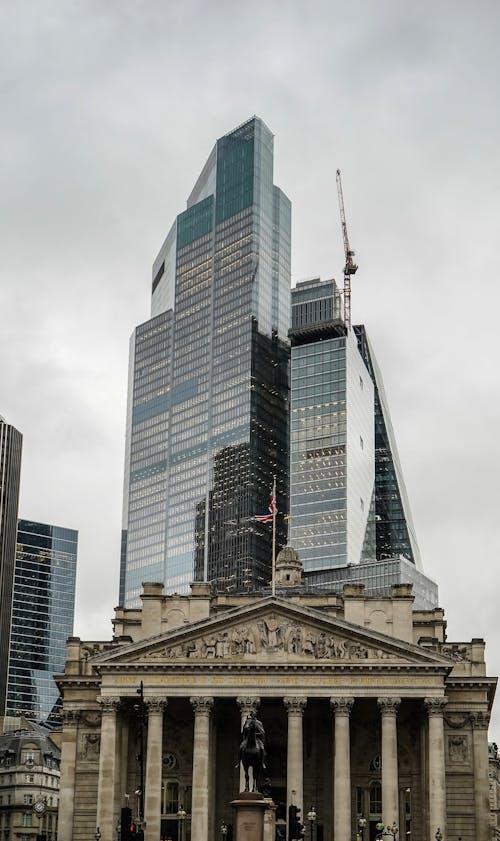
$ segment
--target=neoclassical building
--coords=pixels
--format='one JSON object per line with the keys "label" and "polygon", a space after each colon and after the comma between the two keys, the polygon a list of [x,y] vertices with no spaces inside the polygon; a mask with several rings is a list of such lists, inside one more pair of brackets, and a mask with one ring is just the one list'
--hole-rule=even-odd
{"label": "neoclassical building", "polygon": [[486,676],[483,640],[448,642],[443,610],[414,611],[410,585],[396,585],[387,597],[365,597],[362,585],[346,585],[341,596],[301,586],[300,564],[292,550],[284,550],[278,561],[276,594],[212,594],[209,584],[193,583],[191,596],[165,595],[161,584],[144,584],[141,609],[116,609],[112,642],[69,640],[65,673],[56,678],[63,698],[62,763],[58,841],[89,841],[98,827],[102,841],[115,841],[122,807],[129,805],[135,818],[142,818],[146,841],[218,841],[222,823],[231,841],[233,818],[231,803],[241,790],[238,750],[241,726],[251,708],[257,710],[266,732],[269,812],[266,823],[268,839],[273,841],[275,823],[283,824],[289,804],[300,806],[304,818],[313,804],[317,821],[306,829],[307,841],[334,841],[373,841],[379,822],[397,825],[397,837],[409,841],[432,841],[441,834],[445,840],[486,841],[489,835],[488,751],[487,728],[497,679]]}

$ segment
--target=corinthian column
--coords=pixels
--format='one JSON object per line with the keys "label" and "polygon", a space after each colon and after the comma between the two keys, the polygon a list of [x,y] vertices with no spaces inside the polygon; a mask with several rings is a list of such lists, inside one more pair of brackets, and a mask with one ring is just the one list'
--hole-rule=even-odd
{"label": "corinthian column", "polygon": [[399,801],[398,768],[397,727],[397,711],[401,702],[401,698],[378,698],[378,704],[382,719],[382,820],[387,823],[395,823],[399,827]]}
{"label": "corinthian column", "polygon": [[116,772],[116,746],[117,712],[120,701],[119,697],[102,696],[97,699],[102,708],[98,790],[97,801],[97,814],[96,823],[100,830],[102,841],[114,841],[115,776]]}
{"label": "corinthian column", "polygon": [[285,697],[283,701],[288,713],[287,769],[287,806],[293,803],[303,811],[303,712],[307,703],[307,698],[297,697]]}
{"label": "corinthian column", "polygon": [[447,699],[441,697],[424,699],[424,703],[428,716],[428,743],[429,791],[429,838],[434,839],[439,828],[442,835],[446,839],[446,799],[445,776],[444,733],[443,714]]}
{"label": "corinthian column", "polygon": [[342,698],[330,698],[330,704],[335,716],[334,758],[334,841],[351,841],[351,784],[350,761],[350,738],[349,717],[354,701],[350,696]]}
{"label": "corinthian column", "polygon": [[[250,712],[253,711],[257,712],[260,705],[260,697],[238,697],[235,699],[240,710],[240,731],[242,731],[245,722]],[[239,791],[243,792],[245,788],[245,772],[240,761],[240,776]]]}
{"label": "corinthian column", "polygon": [[208,815],[209,797],[210,737],[210,715],[213,704],[213,697],[192,697],[190,701],[193,707],[195,716],[194,725],[193,765],[192,786],[192,808],[191,841],[208,841]]}
{"label": "corinthian column", "polygon": [[162,764],[163,713],[168,701],[160,697],[146,697],[144,701],[148,711],[147,751],[146,758],[145,812],[146,827],[145,832],[145,841],[158,841],[161,833],[161,798]]}
{"label": "corinthian column", "polygon": [[63,727],[61,749],[61,767],[58,827],[58,838],[62,841],[72,841],[73,835],[73,826],[75,786],[75,779],[77,747],[78,724],[80,715],[78,711],[64,708],[63,713]]}
{"label": "corinthian column", "polygon": [[474,768],[474,793],[476,825],[475,830],[475,841],[487,841],[489,833],[489,812],[490,808],[489,799],[488,736],[489,713],[477,711],[471,714]]}

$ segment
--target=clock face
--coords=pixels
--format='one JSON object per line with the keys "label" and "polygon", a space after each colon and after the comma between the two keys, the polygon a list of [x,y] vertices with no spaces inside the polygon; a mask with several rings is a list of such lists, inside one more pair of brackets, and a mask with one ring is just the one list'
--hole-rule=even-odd
{"label": "clock face", "polygon": [[42,801],[37,801],[34,805],[34,811],[38,814],[43,814],[45,811],[45,803]]}

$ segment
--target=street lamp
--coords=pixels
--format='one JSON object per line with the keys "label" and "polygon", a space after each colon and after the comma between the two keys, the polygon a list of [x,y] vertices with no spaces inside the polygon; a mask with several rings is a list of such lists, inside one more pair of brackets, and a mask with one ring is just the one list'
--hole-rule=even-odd
{"label": "street lamp", "polygon": [[358,818],[358,831],[361,841],[363,841],[364,831],[364,829],[367,823],[367,819],[362,815]]}
{"label": "street lamp", "polygon": [[177,813],[179,832],[178,831],[179,837],[179,841],[183,841],[183,828],[185,819],[187,814],[182,805],[183,804],[179,804],[179,808]]}
{"label": "street lamp", "polygon": [[221,837],[222,841],[226,841],[227,834],[228,832],[228,828],[224,820],[223,820],[220,827]]}
{"label": "street lamp", "polygon": [[97,826],[95,834],[95,841],[100,841],[101,837],[100,829],[99,826]]}
{"label": "street lamp", "polygon": [[310,826],[310,841],[313,841],[313,832],[314,822],[316,821],[317,815],[314,806],[311,806],[311,807],[307,815],[307,818],[309,822]]}
{"label": "street lamp", "polygon": [[438,826],[437,832],[436,830],[435,837],[436,841],[442,841],[443,837],[443,836],[439,827]]}
{"label": "street lamp", "polygon": [[[387,824],[384,834],[388,835],[392,835],[393,839],[393,841],[396,841],[396,837],[398,832],[398,827],[395,821],[391,824]],[[441,841],[441,839],[436,839],[436,841]]]}

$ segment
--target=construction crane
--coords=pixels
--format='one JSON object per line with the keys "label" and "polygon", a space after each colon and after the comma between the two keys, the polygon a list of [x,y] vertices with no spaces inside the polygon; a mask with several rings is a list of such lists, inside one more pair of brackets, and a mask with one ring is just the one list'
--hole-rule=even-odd
{"label": "construction crane", "polygon": [[351,326],[351,275],[355,274],[358,268],[354,261],[355,253],[350,247],[347,230],[340,169],[337,169],[336,178],[339,202],[341,224],[342,228],[345,254],[344,279],[344,320],[345,326],[349,329]]}

